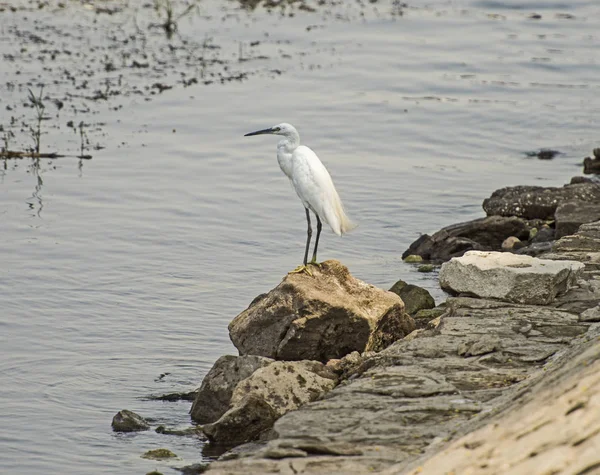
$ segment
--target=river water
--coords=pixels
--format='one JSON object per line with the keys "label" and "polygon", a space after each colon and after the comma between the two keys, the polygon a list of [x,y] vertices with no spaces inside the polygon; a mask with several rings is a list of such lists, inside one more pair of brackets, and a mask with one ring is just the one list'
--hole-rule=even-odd
{"label": "river water", "polygon": [[[247,72],[241,79],[202,83],[211,74],[179,61],[178,70],[196,71],[199,82],[153,95],[129,94],[88,106],[86,99],[74,100],[60,112],[53,108],[43,141],[51,149],[76,154],[80,137],[65,125],[69,120],[94,122],[89,128],[92,159],[63,158],[42,161],[38,171],[29,159],[7,160],[0,181],[0,371],[3,381],[0,391],[0,470],[12,474],[53,473],[70,474],[145,473],[156,468],[170,474],[177,467],[202,461],[202,440],[146,432],[119,436],[110,430],[112,415],[125,407],[172,428],[188,426],[189,402],[159,402],[147,396],[195,389],[218,356],[236,353],[228,338],[227,324],[259,294],[272,288],[302,260],[305,232],[304,210],[275,162],[275,137],[242,137],[245,133],[286,121],[298,127],[303,143],[314,149],[329,169],[350,216],[360,227],[341,239],[325,229],[319,259],[341,259],[357,277],[387,289],[399,278],[429,288],[439,303],[444,297],[433,274],[420,274],[399,256],[416,237],[449,224],[483,216],[480,202],[498,187],[521,184],[559,186],[581,172],[581,160],[598,144],[600,83],[598,1],[435,1],[402,6],[388,2],[321,6],[314,11],[296,8],[244,10],[238,3],[207,0],[200,12],[180,19],[179,36],[168,41],[159,30],[152,33],[153,48],[178,41],[212,42],[220,71]],[[0,13],[3,60],[0,121],[6,128],[16,104],[26,102],[27,88],[43,84],[51,98],[67,87],[36,61],[7,61],[6,52],[14,51],[15,28],[71,24],[80,39],[90,38],[87,49],[104,42],[108,24],[132,25],[126,11],[108,16],[92,12],[87,3]],[[165,446],[180,456],[177,461],[155,462],[139,458],[146,450]],[[549,147],[563,153],[549,162],[525,157],[525,153]],[[143,72],[125,77],[130,89],[146,84]],[[163,75],[175,85],[178,72],[166,65]],[[72,68],[86,67],[72,54]],[[154,12],[140,11],[142,20]]]}

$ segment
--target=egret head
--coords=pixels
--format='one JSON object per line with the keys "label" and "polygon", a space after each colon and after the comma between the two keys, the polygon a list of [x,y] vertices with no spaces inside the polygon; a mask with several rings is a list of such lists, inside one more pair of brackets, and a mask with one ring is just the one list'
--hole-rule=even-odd
{"label": "egret head", "polygon": [[269,128],[245,134],[245,136],[252,136],[257,135],[268,134],[281,135],[287,137],[297,137],[298,133],[296,129],[290,124],[286,123],[282,123]]}

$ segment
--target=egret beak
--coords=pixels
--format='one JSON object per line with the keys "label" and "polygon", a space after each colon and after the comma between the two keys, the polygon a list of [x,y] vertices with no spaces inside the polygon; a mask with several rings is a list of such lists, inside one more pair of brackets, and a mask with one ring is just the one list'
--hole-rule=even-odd
{"label": "egret beak", "polygon": [[273,133],[273,128],[267,128],[269,129],[265,129],[249,133],[248,133],[243,136],[252,136],[256,135],[269,134]]}

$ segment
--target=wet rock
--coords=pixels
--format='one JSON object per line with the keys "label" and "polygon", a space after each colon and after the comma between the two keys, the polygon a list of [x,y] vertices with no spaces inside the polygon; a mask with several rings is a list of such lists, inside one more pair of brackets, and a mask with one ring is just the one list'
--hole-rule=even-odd
{"label": "wet rock", "polygon": [[593,151],[594,158],[590,157],[585,158],[583,163],[584,167],[584,174],[600,174],[600,149],[596,148]]}
{"label": "wet rock", "polygon": [[550,149],[540,149],[542,150],[528,152],[527,151],[526,156],[531,158],[535,157],[541,160],[550,160],[554,158],[554,157],[558,155],[562,155],[562,152]]}
{"label": "wet rock", "polygon": [[420,255],[416,255],[412,254],[405,257],[403,257],[404,262],[409,263],[419,263],[423,261],[423,259]]}
{"label": "wet rock", "polygon": [[270,429],[278,417],[275,411],[272,407],[265,399],[254,393],[253,392],[245,397],[221,416],[216,422],[202,426],[203,431],[212,443],[230,447],[257,439],[262,433]]}
{"label": "wet rock", "polygon": [[524,247],[512,251],[516,254],[521,255],[527,255],[533,257],[538,257],[543,255],[548,252],[552,249],[552,242],[536,242]]}
{"label": "wet rock", "polygon": [[531,226],[526,220],[514,217],[491,216],[453,225],[442,229],[431,236],[425,234],[420,237],[403,253],[403,258],[409,255],[419,255],[425,260],[436,262],[444,262],[453,257],[458,257],[470,250],[494,250],[499,251],[504,240],[511,235],[524,240],[528,239]]}
{"label": "wet rock", "polygon": [[448,310],[444,307],[437,307],[435,308],[419,310],[413,317],[415,321],[417,329],[422,329],[427,328],[429,323],[440,316]]}
{"label": "wet rock", "polygon": [[132,411],[125,409],[118,412],[113,418],[111,426],[114,431],[119,432],[131,432],[148,430],[150,427],[147,421],[141,416]]}
{"label": "wet rock", "polygon": [[430,264],[422,264],[424,265],[420,265],[417,269],[418,272],[425,273],[429,273],[434,271],[435,269],[434,265]]}
{"label": "wet rock", "polygon": [[228,410],[233,392],[238,383],[252,375],[257,369],[271,364],[274,360],[262,357],[249,355],[239,357],[227,355],[218,359],[203,380],[190,411],[191,417],[194,421],[203,424],[216,421]]}
{"label": "wet rock", "polygon": [[531,239],[531,243],[536,243],[547,242],[551,241],[555,239],[555,230],[546,225],[544,225],[539,229]]}
{"label": "wet rock", "polygon": [[179,471],[183,475],[196,475],[205,473],[209,467],[209,463],[198,463],[180,467],[174,468]]}
{"label": "wet rock", "polygon": [[154,449],[148,451],[141,456],[142,458],[154,460],[162,460],[171,458],[175,458],[178,456],[168,449],[162,448]]}
{"label": "wet rock", "polygon": [[428,290],[412,284],[409,284],[402,280],[398,280],[390,289],[390,291],[398,295],[404,303],[406,312],[412,316],[414,314],[420,310],[425,309],[430,309],[435,307],[435,302]]}
{"label": "wet rock", "polygon": [[488,216],[516,216],[528,219],[552,219],[557,206],[564,202],[573,201],[598,202],[600,198],[600,186],[589,182],[580,184],[566,185],[561,188],[530,186],[520,186],[503,188],[496,191],[488,198],[483,201],[483,208]]}
{"label": "wet rock", "polygon": [[557,295],[564,293],[573,286],[584,267],[582,263],[574,261],[553,261],[506,253],[472,251],[459,258],[455,258],[443,265],[439,277],[441,288],[455,294],[462,294],[486,298],[492,298],[510,302],[543,305],[551,303]]}
{"label": "wet rock", "polygon": [[588,178],[581,176],[574,176],[576,177],[572,177],[570,181],[570,184],[574,184],[591,182],[593,181],[589,178]]}
{"label": "wet rock", "polygon": [[398,296],[365,283],[353,277],[339,261],[330,260],[311,268],[312,276],[305,274],[288,274],[278,286],[260,299],[256,300],[229,324],[230,338],[242,355],[260,355],[281,360],[315,360],[324,362],[334,358],[339,358],[352,351],[379,350],[388,344],[407,335],[414,329],[414,322],[404,311],[404,304]]}
{"label": "wet rock", "polygon": [[202,431],[200,427],[196,426],[188,427],[184,429],[172,429],[168,428],[163,425],[159,425],[155,430],[156,433],[168,435],[183,436],[193,436],[197,437],[198,436],[202,438],[204,437],[204,433]]}
{"label": "wet rock", "polygon": [[575,234],[581,224],[594,222],[600,220],[600,203],[573,201],[560,204],[557,208],[555,214],[555,219],[556,239],[560,238],[564,236]]}
{"label": "wet rock", "polygon": [[265,400],[273,409],[277,417],[297,408],[302,405],[314,400],[335,387],[337,383],[337,377],[331,369],[319,362],[313,361],[304,361],[290,362],[278,361],[257,370],[252,375],[241,382],[236,386],[231,399],[231,405],[236,407],[249,394],[254,394]]}

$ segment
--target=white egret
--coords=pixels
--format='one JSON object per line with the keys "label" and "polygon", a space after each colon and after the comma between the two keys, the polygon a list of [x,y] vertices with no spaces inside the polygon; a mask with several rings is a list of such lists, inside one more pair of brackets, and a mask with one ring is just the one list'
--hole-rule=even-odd
{"label": "white egret", "polygon": [[315,214],[317,221],[317,232],[312,259],[309,264],[317,265],[317,251],[322,225],[321,219],[329,225],[334,233],[339,236],[350,231],[355,226],[347,216],[329,173],[318,157],[310,148],[300,145],[300,138],[296,129],[288,123],[282,123],[273,127],[246,134],[244,136],[251,136],[265,134],[279,135],[283,137],[277,144],[277,158],[280,168],[290,180],[297,194],[305,208],[308,227],[307,232],[307,239],[303,264],[291,272],[305,272],[310,274],[308,256],[312,232],[309,209]]}

